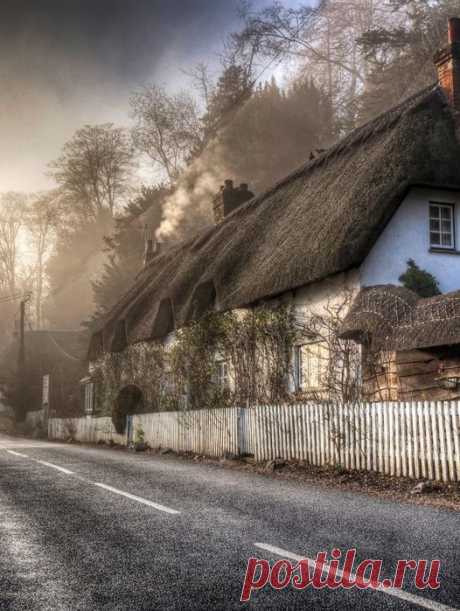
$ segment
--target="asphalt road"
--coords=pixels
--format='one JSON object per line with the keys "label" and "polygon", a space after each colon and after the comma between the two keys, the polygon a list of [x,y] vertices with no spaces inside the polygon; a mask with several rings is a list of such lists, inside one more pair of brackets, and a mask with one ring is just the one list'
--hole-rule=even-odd
{"label": "asphalt road", "polygon": [[[29,441],[0,436],[0,609],[64,610],[130,609],[160,610],[165,609],[381,609],[460,608],[460,514],[444,510],[391,502],[353,493],[347,493],[179,459],[171,455],[151,456],[115,450]],[[289,554],[313,559],[318,551],[357,549],[358,558],[383,559],[384,577],[391,576],[397,559],[441,559],[441,588],[419,591],[408,581],[399,596],[372,590],[283,589],[278,591],[268,587],[253,593],[250,603],[243,605],[239,602],[247,561],[252,556],[275,561]]]}

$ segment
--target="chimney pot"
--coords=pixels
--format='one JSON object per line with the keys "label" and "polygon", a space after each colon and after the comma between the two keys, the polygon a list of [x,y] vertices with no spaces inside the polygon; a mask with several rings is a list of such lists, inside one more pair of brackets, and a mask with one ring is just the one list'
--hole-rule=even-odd
{"label": "chimney pot", "polygon": [[144,260],[144,264],[146,265],[150,262],[154,255],[154,251],[153,240],[151,239],[147,239],[146,242],[145,247]]}
{"label": "chimney pot", "polygon": [[252,198],[255,195],[250,191],[247,183],[241,183],[238,188],[234,188],[234,182],[230,179],[224,180],[224,186],[220,187],[220,192],[213,198],[213,205],[215,220],[216,222],[220,222],[226,216],[232,212],[242,204]]}
{"label": "chimney pot", "polygon": [[460,18],[449,18],[448,27],[448,46],[437,53],[434,60],[438,71],[438,79],[440,87],[444,90],[450,104],[456,111],[460,111]]}
{"label": "chimney pot", "polygon": [[460,18],[454,17],[449,19],[448,28],[448,40],[449,44],[460,43]]}
{"label": "chimney pot", "polygon": [[154,238],[151,231],[148,226],[149,225],[144,225],[144,265],[146,265],[156,256],[160,253],[161,249],[161,242]]}

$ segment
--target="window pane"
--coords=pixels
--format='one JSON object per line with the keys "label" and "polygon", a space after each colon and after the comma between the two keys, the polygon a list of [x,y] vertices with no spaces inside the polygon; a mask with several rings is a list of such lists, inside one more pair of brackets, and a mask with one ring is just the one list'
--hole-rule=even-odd
{"label": "window pane", "polygon": [[451,208],[449,207],[442,207],[441,210],[441,218],[444,219],[450,219],[451,217]]}
{"label": "window pane", "polygon": [[298,389],[302,389],[304,381],[303,378],[302,371],[303,367],[302,360],[302,350],[300,346],[297,346],[296,352],[297,356],[297,377]]}
{"label": "window pane", "polygon": [[302,379],[302,389],[307,390],[320,390],[323,382],[323,372],[325,372],[327,365],[327,354],[324,346],[320,343],[313,343],[301,346],[300,355],[301,353],[301,361],[299,369],[299,374]]}
{"label": "window pane", "polygon": [[451,222],[452,221],[448,220],[449,221],[443,220],[441,226],[443,232],[447,232],[450,233],[451,229]]}
{"label": "window pane", "polygon": [[434,246],[440,246],[446,248],[454,248],[455,244],[454,236],[453,215],[453,207],[449,205],[439,205],[431,204],[429,210],[430,245]]}
{"label": "window pane", "polygon": [[451,246],[452,244],[451,234],[447,233],[443,233],[442,236],[442,245],[445,246]]}

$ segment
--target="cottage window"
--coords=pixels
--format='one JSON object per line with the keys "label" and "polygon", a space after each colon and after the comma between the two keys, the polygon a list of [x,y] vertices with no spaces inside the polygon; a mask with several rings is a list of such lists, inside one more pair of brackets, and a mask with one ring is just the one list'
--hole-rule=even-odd
{"label": "cottage window", "polygon": [[162,394],[168,396],[174,396],[177,390],[176,387],[176,383],[175,379],[174,374],[171,370],[165,370],[162,378],[162,382],[161,386]]}
{"label": "cottage window", "polygon": [[221,390],[225,390],[229,388],[230,384],[229,377],[229,371],[228,362],[223,359],[218,359],[216,362],[216,367],[215,380],[216,384]]}
{"label": "cottage window", "polygon": [[309,391],[320,390],[323,386],[325,369],[327,362],[326,348],[323,343],[319,342],[304,344],[294,346],[294,382],[296,391]]}
{"label": "cottage window", "polygon": [[429,210],[430,244],[432,248],[455,249],[454,226],[454,206],[450,204],[430,203]]}
{"label": "cottage window", "polygon": [[84,403],[84,410],[86,414],[92,414],[95,409],[95,386],[94,382],[89,381],[83,385],[84,393],[83,399]]}

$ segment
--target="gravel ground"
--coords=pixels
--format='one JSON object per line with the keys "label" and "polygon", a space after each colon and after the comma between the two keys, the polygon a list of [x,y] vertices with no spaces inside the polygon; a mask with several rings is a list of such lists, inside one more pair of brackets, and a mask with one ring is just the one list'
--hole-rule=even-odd
{"label": "gravel ground", "polygon": [[[252,458],[215,460],[206,457],[189,454],[180,454],[179,458],[203,462],[209,464],[218,464],[226,468],[250,471],[278,479],[294,480],[304,484],[314,483],[315,485],[342,490],[354,491],[397,501],[402,501],[425,506],[440,507],[455,511],[460,511],[460,482],[430,482],[426,480],[417,480],[401,477],[391,477],[377,473],[350,471],[334,468],[320,467],[296,461],[270,461],[264,464],[256,464]],[[415,490],[422,482],[424,486],[422,493]]]}

